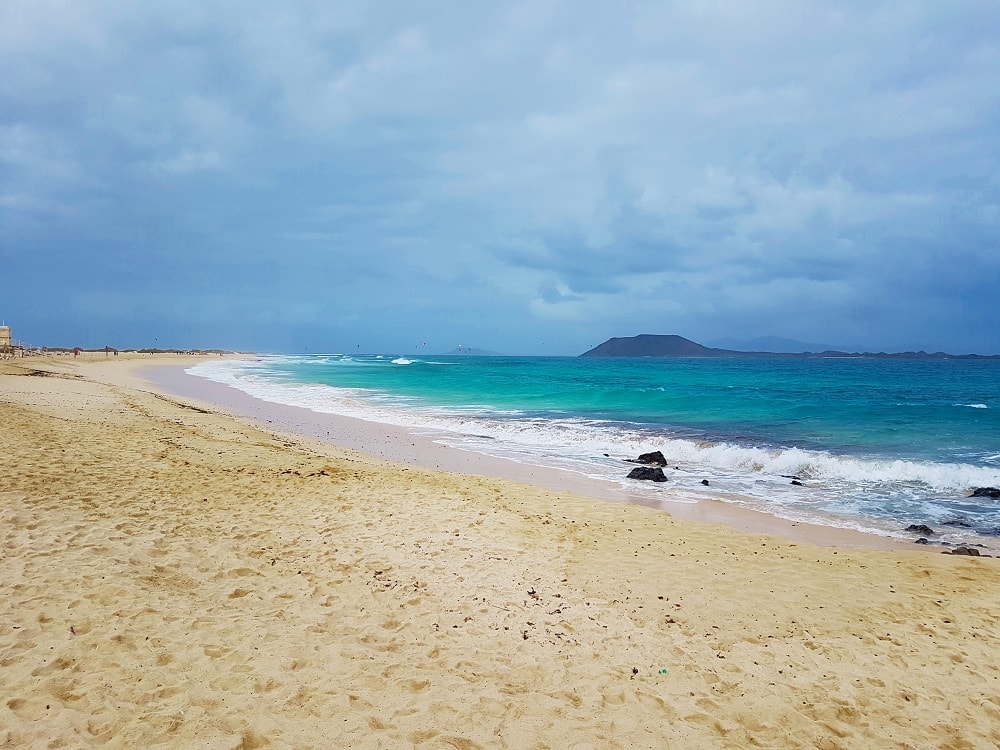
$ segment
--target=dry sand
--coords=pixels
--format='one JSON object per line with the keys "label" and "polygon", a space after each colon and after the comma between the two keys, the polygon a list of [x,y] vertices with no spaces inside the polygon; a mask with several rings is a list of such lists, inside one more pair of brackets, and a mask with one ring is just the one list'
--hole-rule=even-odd
{"label": "dry sand", "polygon": [[136,389],[125,361],[89,364],[63,359],[0,365],[0,542],[0,747],[333,748],[996,748],[1000,741],[1000,561],[917,552],[829,548],[682,520],[640,505],[612,503],[505,480],[391,464],[364,454],[268,431],[177,399]]}

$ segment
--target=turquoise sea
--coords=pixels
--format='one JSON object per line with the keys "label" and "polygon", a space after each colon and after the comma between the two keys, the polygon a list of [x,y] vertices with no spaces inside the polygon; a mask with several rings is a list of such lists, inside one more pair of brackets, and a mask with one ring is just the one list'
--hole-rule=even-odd
{"label": "turquoise sea", "polygon": [[[1000,535],[1000,499],[967,497],[974,487],[1000,487],[1000,360],[946,360],[722,358],[621,359],[447,356],[334,355],[278,356],[201,363],[187,372],[232,386],[267,401],[405,426],[453,446],[622,483],[635,493],[669,503],[712,497],[787,518],[910,538],[903,530],[908,524],[926,524],[935,529],[934,541],[995,543]],[[666,484],[627,481],[628,459],[650,450],[662,450],[669,463]]]}

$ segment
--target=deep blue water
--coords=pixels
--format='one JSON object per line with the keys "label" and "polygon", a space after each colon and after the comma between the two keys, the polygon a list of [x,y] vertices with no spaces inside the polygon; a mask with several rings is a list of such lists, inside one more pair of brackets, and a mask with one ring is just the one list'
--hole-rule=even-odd
{"label": "deep blue water", "polygon": [[[1000,532],[1000,501],[965,497],[974,486],[1000,486],[1000,360],[947,360],[712,358],[616,359],[443,356],[312,356],[268,356],[258,360],[212,362],[197,366],[192,373],[235,386],[264,399],[431,431],[448,444],[543,465],[556,465],[591,476],[620,481],[628,467],[622,460],[649,450],[662,450],[670,462],[668,483],[656,486],[626,482],[633,490],[678,503],[709,495],[795,519],[893,533],[906,523],[965,524],[942,529],[951,535]],[[789,484],[794,475],[804,486]]]}

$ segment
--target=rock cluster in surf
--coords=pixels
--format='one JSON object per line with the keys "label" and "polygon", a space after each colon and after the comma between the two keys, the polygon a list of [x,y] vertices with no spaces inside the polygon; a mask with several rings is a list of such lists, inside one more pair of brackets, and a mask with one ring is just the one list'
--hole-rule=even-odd
{"label": "rock cluster in surf", "polygon": [[[636,459],[625,459],[630,463],[643,464],[629,471],[627,478],[642,481],[648,481],[660,483],[669,481],[662,469],[669,464],[662,452],[657,450],[640,454]],[[903,530],[920,535],[914,543],[924,545],[933,543],[927,538],[936,535],[936,531],[926,524],[910,524]],[[973,489],[969,497],[982,498],[1000,498],[1000,489],[993,487],[981,487]],[[946,554],[991,557],[980,553],[974,546],[957,546],[942,553]],[[943,525],[964,528],[972,528],[971,524],[958,520],[942,521]],[[791,480],[791,485],[804,486],[799,477],[792,475],[781,475]],[[704,479],[700,482],[704,486],[709,486],[709,480]],[[952,543],[942,541],[936,543],[948,546]]]}

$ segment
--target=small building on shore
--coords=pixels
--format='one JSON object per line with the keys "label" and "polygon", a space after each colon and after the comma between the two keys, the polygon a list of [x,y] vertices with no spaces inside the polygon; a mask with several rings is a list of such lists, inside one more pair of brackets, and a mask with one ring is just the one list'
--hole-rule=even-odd
{"label": "small building on shore", "polygon": [[0,358],[7,358],[17,356],[19,352],[23,357],[23,347],[15,347],[13,344],[12,335],[10,326],[4,325],[0,327]]}

